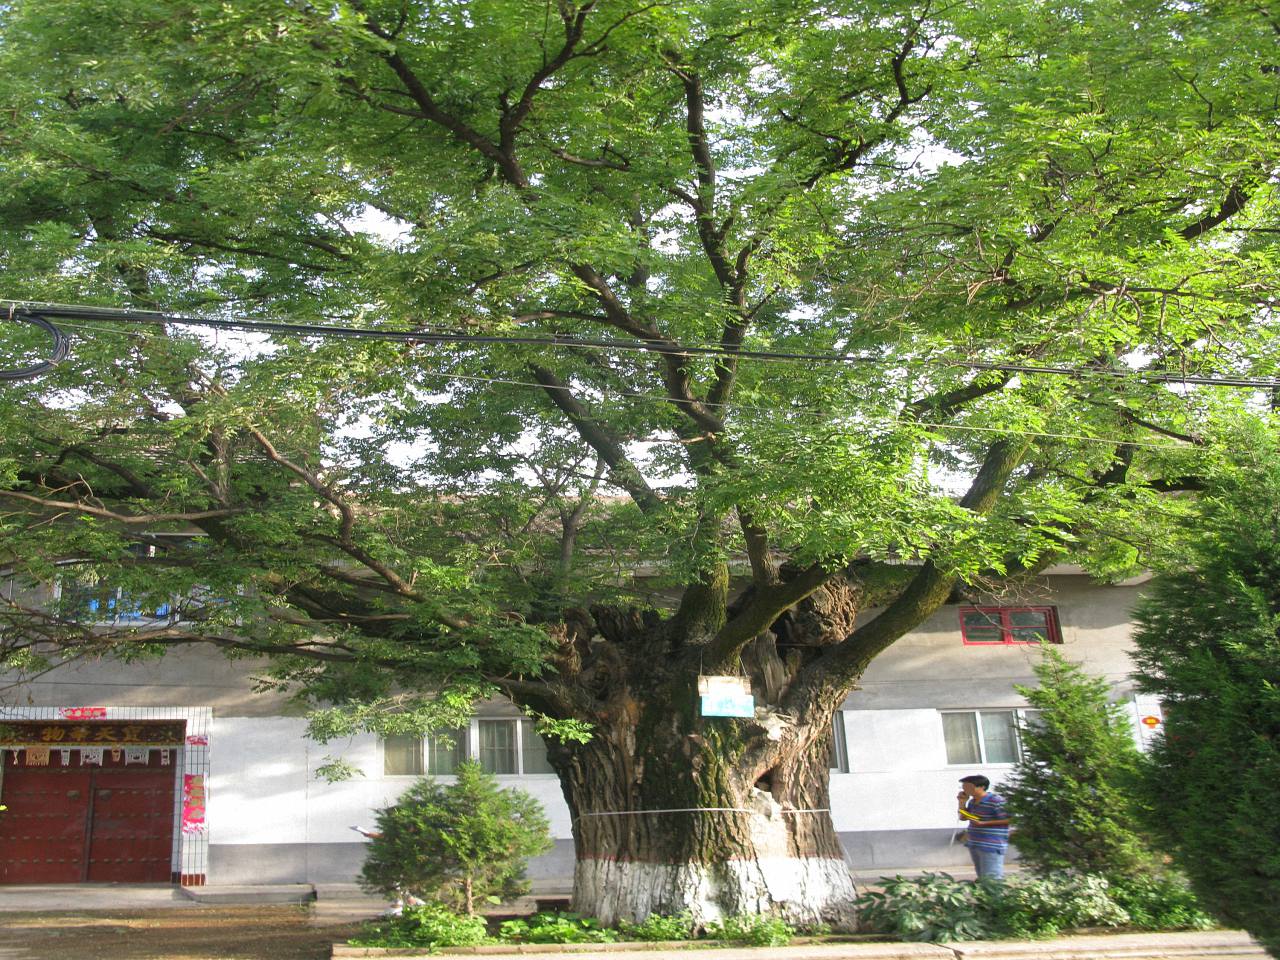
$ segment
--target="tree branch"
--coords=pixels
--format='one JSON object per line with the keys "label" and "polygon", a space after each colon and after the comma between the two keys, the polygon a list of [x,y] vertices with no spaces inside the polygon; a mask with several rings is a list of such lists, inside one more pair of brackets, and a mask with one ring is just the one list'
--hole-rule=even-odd
{"label": "tree branch", "polygon": [[102,507],[95,507],[81,501],[52,500],[16,491],[0,490],[0,497],[34,504],[52,510],[83,514],[107,519],[125,526],[140,526],[186,522],[195,523],[202,520],[239,515],[245,512],[245,508],[237,508],[199,511],[164,513],[124,514]]}
{"label": "tree branch", "polygon": [[724,625],[702,652],[702,660],[708,672],[715,673],[729,668],[743,647],[767,628],[788,609],[812,593],[836,572],[816,562],[791,580],[755,592],[746,605]]}
{"label": "tree branch", "polygon": [[1185,227],[1178,232],[1184,240],[1192,240],[1201,236],[1243,209],[1251,197],[1251,193],[1246,189],[1244,181],[1238,181],[1230,186],[1218,210]]}
{"label": "tree branch", "polygon": [[625,490],[643,512],[653,514],[662,508],[662,502],[627,456],[620,443],[600,424],[596,421],[572,393],[568,385],[548,369],[532,365],[531,372],[551,400],[577,430],[579,434],[605,462],[610,468],[612,481]]}
{"label": "tree branch", "polygon": [[[788,706],[792,710],[822,687],[848,688],[860,675],[875,656],[938,609],[952,593],[958,577],[939,568],[928,559],[899,595],[871,620],[855,629],[845,640],[808,664],[801,670],[788,693]],[[989,449],[982,465],[971,486],[959,503],[977,515],[989,514],[999,500],[1012,473],[1022,461],[1029,447],[1027,439],[999,439]]]}

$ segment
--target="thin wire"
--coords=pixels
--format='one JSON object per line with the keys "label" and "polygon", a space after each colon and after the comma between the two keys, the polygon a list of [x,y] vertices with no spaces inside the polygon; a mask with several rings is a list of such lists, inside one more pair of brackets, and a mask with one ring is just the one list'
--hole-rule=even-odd
{"label": "thin wire", "polygon": [[[924,429],[976,433],[1008,434],[1015,433],[1019,436],[1097,443],[1113,447],[1119,442],[1138,448],[1162,451],[1188,452],[1194,448],[1182,443],[1159,443],[1135,440],[1120,441],[1086,435],[925,421],[884,416],[872,420],[873,425],[916,427]],[[450,380],[518,386],[543,393],[547,389],[544,385],[533,381],[446,372],[441,370],[424,368],[421,372],[426,376]],[[733,401],[703,404],[744,413],[766,416],[778,423],[789,423],[792,419],[781,415],[777,408],[748,405]],[[602,389],[602,399],[611,397],[663,404],[679,404],[683,402],[660,394]],[[639,443],[677,445],[684,446],[693,441],[658,437],[635,440]],[[75,330],[82,330],[90,337],[101,338],[103,333],[95,327],[63,321],[63,326]]]}
{"label": "thin wire", "polygon": [[[285,335],[302,338],[316,336],[420,344],[543,346],[556,348],[651,352],[680,357],[697,356],[754,360],[784,360],[790,362],[885,365],[885,359],[845,353],[798,353],[752,350],[728,350],[722,347],[681,345],[667,340],[617,340],[560,336],[529,337],[422,331],[399,331],[314,324],[294,324],[275,321],[224,320],[183,317],[154,312],[0,300],[0,305],[43,316],[135,324],[172,324]],[[894,365],[916,364],[1000,372],[1078,377],[1094,376],[1133,381],[1144,384],[1173,384],[1268,389],[1280,389],[1280,381],[1274,378],[1216,377],[1089,367],[1057,367],[952,358],[921,358],[914,360],[893,360]]]}
{"label": "thin wire", "polygon": [[[904,419],[897,417],[879,417],[871,423],[878,425],[893,425],[931,429],[1008,434],[1039,438],[1073,440],[1105,444],[1113,448],[1119,443],[1149,449],[1185,452],[1195,448],[1184,443],[1159,443],[1110,439],[1085,435],[1031,431],[1020,429],[930,422]],[[436,370],[423,370],[426,375],[449,379],[513,385],[545,391],[545,386],[535,382],[462,374],[447,373]],[[775,408],[749,406],[725,401],[716,406],[773,417],[776,422],[787,422],[787,418],[778,416],[779,411]],[[609,391],[605,395],[661,403],[680,403],[662,395],[615,391]],[[654,438],[636,441],[646,443],[660,443],[684,445],[688,442],[676,439]]]}

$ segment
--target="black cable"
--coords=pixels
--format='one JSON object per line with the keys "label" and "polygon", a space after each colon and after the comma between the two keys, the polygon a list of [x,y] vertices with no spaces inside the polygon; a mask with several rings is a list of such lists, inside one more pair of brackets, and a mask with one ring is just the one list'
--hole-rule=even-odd
{"label": "black cable", "polygon": [[[677,356],[702,356],[740,359],[883,364],[883,358],[840,353],[800,353],[683,345],[667,340],[615,340],[556,335],[540,337],[388,330],[268,321],[203,319],[166,314],[162,312],[88,306],[0,301],[0,308],[7,306],[15,317],[58,317],[138,324],[174,324],[302,337],[314,336],[422,344],[496,344],[654,352]],[[966,369],[1076,377],[1099,376],[1155,384],[1162,383],[1276,390],[1280,384],[1275,378],[1216,377],[1095,367],[1057,367],[959,359],[922,359],[920,363]]]}
{"label": "black cable", "polygon": [[9,319],[15,322],[32,324],[48,333],[53,341],[53,348],[49,359],[29,366],[12,369],[0,369],[0,380],[18,380],[31,378],[51,371],[69,354],[70,342],[66,334],[42,316],[25,309],[11,307]]}

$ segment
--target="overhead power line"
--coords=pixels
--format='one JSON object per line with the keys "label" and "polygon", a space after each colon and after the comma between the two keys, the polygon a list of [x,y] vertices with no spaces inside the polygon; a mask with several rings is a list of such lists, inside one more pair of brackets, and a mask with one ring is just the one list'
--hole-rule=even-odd
{"label": "overhead power line", "polygon": [[[1185,453],[1196,448],[1183,441],[1174,443],[1141,441],[1130,439],[1119,441],[1114,437],[1101,437],[1077,433],[1034,431],[1020,426],[1016,428],[931,421],[895,416],[874,416],[865,423],[867,427],[903,426],[929,431],[1002,434],[1015,432],[1020,436],[1078,441],[1115,447],[1118,441],[1133,447],[1169,452]],[[544,394],[546,386],[535,381],[453,372],[425,366],[420,369],[424,376],[462,383],[477,383],[514,386]],[[722,410],[749,414],[775,422],[794,422],[793,411],[780,410],[774,406],[764,406],[738,401],[723,401],[709,406]],[[667,405],[673,402],[669,395],[606,388],[601,390],[601,399],[622,399]],[[654,436],[635,439],[640,443],[680,445],[702,442],[705,438],[691,440]],[[104,334],[100,329],[80,323],[70,322],[62,326],[81,331],[86,337],[97,338]],[[823,422],[829,422],[831,417],[823,415]]]}
{"label": "overhead power line", "polygon": [[[310,337],[353,339],[411,344],[540,346],[554,348],[656,353],[674,356],[872,365],[903,364],[903,360],[838,352],[793,352],[687,345],[664,339],[626,340],[560,335],[526,336],[421,330],[403,331],[338,325],[189,317],[158,312],[118,308],[0,300],[0,309],[7,309],[12,319],[34,323],[52,333],[57,345],[56,356],[46,363],[18,371],[0,371],[4,379],[16,379],[39,375],[66,356],[65,337],[50,319],[98,320],[106,323],[191,326],[305,338]],[[1064,367],[953,357],[934,357],[911,361],[927,365],[1005,373],[1118,379],[1147,384],[1175,384],[1272,390],[1280,388],[1277,378],[1227,377],[1100,367]]]}
{"label": "overhead power line", "polygon": [[12,321],[28,323],[41,329],[50,335],[52,342],[49,359],[23,367],[6,370],[0,368],[0,380],[16,380],[32,378],[51,371],[68,355],[70,347],[69,338],[59,329],[46,319],[36,314],[20,310],[11,306],[9,317]]}

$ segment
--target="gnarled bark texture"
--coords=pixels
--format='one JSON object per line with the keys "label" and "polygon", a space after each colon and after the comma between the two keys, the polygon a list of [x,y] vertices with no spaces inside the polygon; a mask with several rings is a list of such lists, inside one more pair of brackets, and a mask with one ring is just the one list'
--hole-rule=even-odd
{"label": "gnarled bark texture", "polygon": [[698,650],[689,646],[679,616],[665,621],[654,615],[602,607],[570,616],[564,627],[560,673],[563,694],[595,725],[594,738],[586,744],[552,745],[550,753],[572,815],[576,855],[574,909],[608,923],[688,910],[699,924],[742,913],[773,915],[795,922],[852,926],[855,890],[830,815],[828,789],[832,718],[847,688],[842,684],[795,684],[800,666],[850,634],[863,588],[844,579],[823,586],[741,650],[737,669],[751,679],[757,709],[754,719],[700,716]]}

